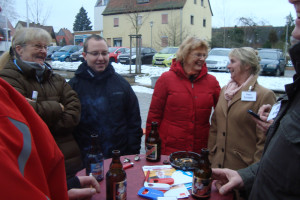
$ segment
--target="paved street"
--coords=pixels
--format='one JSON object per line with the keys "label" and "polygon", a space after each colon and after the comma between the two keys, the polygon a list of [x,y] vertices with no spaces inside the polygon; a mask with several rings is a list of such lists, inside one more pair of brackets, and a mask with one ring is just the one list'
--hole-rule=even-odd
{"label": "paved street", "polygon": [[[139,102],[141,115],[142,121],[142,128],[145,128],[146,126],[146,122],[149,108],[152,96],[152,94],[144,93],[136,93],[137,97]],[[145,147],[144,142],[145,138],[144,135],[142,139],[141,150],[141,154],[145,153]]]}

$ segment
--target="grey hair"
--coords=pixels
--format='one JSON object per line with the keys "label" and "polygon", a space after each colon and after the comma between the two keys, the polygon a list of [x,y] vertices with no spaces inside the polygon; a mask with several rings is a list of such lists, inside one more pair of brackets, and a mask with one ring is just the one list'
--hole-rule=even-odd
{"label": "grey hair", "polygon": [[251,74],[253,74],[255,75],[259,73],[260,69],[260,65],[259,63],[260,59],[258,55],[258,51],[250,47],[243,47],[239,48],[236,48],[232,49],[229,55],[229,57],[234,57],[240,60],[242,65],[241,67],[243,68],[244,66],[249,65],[251,68]]}
{"label": "grey hair", "polygon": [[40,28],[30,27],[28,28],[22,28],[16,31],[16,32],[13,37],[12,42],[12,47],[15,52],[16,45],[24,45],[29,42],[37,41],[41,41],[45,42],[49,45],[51,43],[52,39],[49,33],[45,30]]}

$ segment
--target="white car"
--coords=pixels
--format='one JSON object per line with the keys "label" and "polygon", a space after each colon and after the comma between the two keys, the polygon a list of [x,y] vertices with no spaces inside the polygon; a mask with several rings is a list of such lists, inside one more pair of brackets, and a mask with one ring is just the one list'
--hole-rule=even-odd
{"label": "white car", "polygon": [[212,48],[208,54],[208,57],[206,58],[206,62],[208,70],[211,71],[223,71],[228,72],[228,68],[227,67],[230,62],[229,58],[229,54],[231,50],[230,48]]}

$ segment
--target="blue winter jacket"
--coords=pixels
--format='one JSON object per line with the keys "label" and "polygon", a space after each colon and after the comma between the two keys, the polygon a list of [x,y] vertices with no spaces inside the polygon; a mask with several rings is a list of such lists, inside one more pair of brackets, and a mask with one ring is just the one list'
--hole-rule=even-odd
{"label": "blue winter jacket", "polygon": [[77,92],[81,103],[81,119],[74,135],[80,147],[83,157],[84,157],[90,144],[90,135],[96,133],[99,135],[102,151],[105,158],[110,158],[112,155],[112,150],[120,150],[122,155],[134,154],[138,154],[140,150],[142,133],[140,112],[137,98],[129,83],[121,76],[116,72],[110,63],[103,73],[95,73],[84,61],[79,67],[75,73],[75,77],[70,80],[69,83],[73,89]]}

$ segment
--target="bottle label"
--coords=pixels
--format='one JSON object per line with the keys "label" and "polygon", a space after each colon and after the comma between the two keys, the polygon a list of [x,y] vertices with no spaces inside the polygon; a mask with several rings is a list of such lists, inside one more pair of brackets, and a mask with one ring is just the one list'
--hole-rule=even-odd
{"label": "bottle label", "polygon": [[210,197],[211,187],[212,180],[210,179],[204,179],[197,177],[193,176],[192,190],[192,194],[197,197],[203,198],[207,198]]}
{"label": "bottle label", "polygon": [[146,158],[150,160],[156,160],[158,156],[157,155],[157,144],[148,144],[147,142],[146,147]]}
{"label": "bottle label", "polygon": [[102,180],[104,176],[104,169],[103,162],[99,162],[101,163],[94,163],[90,164],[91,168],[91,172],[93,176],[96,180]]}
{"label": "bottle label", "polygon": [[127,198],[127,183],[126,179],[123,181],[114,183],[113,186],[113,200],[126,200]]}

